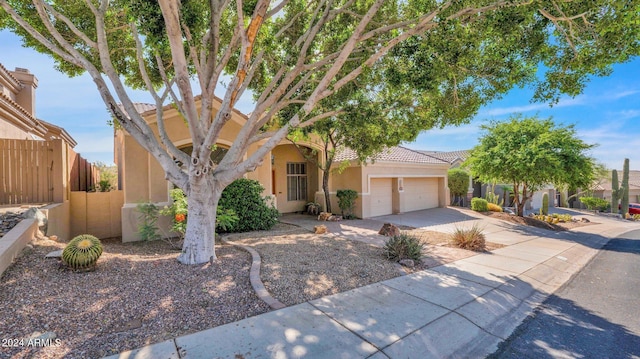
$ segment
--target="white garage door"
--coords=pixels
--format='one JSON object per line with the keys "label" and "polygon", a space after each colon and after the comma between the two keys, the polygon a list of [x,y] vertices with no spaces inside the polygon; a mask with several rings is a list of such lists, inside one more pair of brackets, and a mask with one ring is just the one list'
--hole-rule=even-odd
{"label": "white garage door", "polygon": [[404,178],[404,192],[403,198],[405,202],[402,206],[405,212],[424,209],[435,208],[439,206],[438,185],[438,178]]}
{"label": "white garage door", "polygon": [[370,196],[371,200],[370,215],[371,217],[390,214],[392,213],[392,182],[391,178],[377,178],[371,180]]}

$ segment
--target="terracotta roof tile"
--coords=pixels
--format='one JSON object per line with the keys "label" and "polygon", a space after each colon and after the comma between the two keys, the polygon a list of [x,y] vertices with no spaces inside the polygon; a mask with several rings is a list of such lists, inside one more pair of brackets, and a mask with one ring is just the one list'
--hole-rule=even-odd
{"label": "terracotta roof tile", "polygon": [[[390,162],[413,163],[436,164],[445,164],[447,162],[432,156],[410,149],[400,146],[395,146],[384,150],[369,160],[380,162]],[[336,154],[335,161],[339,162],[344,161],[357,160],[358,158],[356,152],[351,149],[347,148]]]}
{"label": "terracotta roof tile", "polygon": [[457,151],[451,151],[447,152],[439,151],[418,151],[430,156],[432,156],[447,162],[451,164],[452,163],[459,159],[464,162],[469,156],[469,150],[459,150]]}

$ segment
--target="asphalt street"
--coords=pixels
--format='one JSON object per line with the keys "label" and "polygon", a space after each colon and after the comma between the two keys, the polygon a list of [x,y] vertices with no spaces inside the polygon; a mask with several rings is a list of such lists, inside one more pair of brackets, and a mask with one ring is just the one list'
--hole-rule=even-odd
{"label": "asphalt street", "polygon": [[490,358],[640,358],[640,230],[634,230],[613,239],[599,252],[587,266],[562,288],[548,298],[528,319],[524,321]]}

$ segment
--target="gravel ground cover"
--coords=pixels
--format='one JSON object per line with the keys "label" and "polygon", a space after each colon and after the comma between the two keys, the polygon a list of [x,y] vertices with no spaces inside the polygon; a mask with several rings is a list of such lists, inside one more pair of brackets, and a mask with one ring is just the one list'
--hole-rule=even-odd
{"label": "gravel ground cover", "polygon": [[[218,259],[212,264],[189,266],[179,264],[176,260],[178,253],[162,241],[130,244],[122,244],[119,239],[103,240],[104,252],[95,271],[79,273],[68,270],[56,259],[43,259],[47,253],[64,248],[64,244],[48,240],[38,240],[0,277],[0,305],[3,309],[0,325],[0,336],[4,341],[0,351],[0,358],[97,358],[235,321],[269,311],[269,307],[256,296],[249,282],[250,255],[230,245],[221,245],[216,248]],[[43,347],[28,347],[29,342],[19,339],[52,337],[51,345]]]}
{"label": "gravel ground cover", "polygon": [[310,234],[306,231],[299,234],[289,234],[278,236],[260,236],[236,241],[237,243],[250,246],[256,249],[262,258],[261,278],[268,291],[277,299],[288,306],[304,302],[392,278],[402,274],[402,267],[385,259],[382,248],[373,245],[332,236]]}
{"label": "gravel ground cover", "polygon": [[[0,358],[96,358],[136,348],[267,312],[271,309],[256,296],[249,282],[250,255],[239,248],[229,245],[216,245],[218,259],[213,264],[186,266],[176,262],[177,252],[164,242],[121,243],[119,238],[103,240],[104,250],[95,271],[78,273],[65,268],[57,259],[43,259],[47,253],[64,248],[65,244],[46,239],[34,241],[0,278],[0,305],[4,309],[0,321],[0,339],[46,338],[52,345],[41,347],[27,347],[28,340],[22,346],[0,347]],[[400,275],[399,266],[383,258],[381,248],[355,241],[313,235],[308,231],[292,225],[278,224],[271,231],[227,235],[228,239],[238,240],[254,246],[263,258],[262,279],[275,297],[289,305],[369,284]]]}

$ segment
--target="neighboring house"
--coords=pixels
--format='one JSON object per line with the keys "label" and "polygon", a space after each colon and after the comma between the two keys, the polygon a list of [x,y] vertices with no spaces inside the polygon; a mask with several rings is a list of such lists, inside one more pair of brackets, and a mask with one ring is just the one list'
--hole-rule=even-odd
{"label": "neighboring house", "polygon": [[[457,151],[442,152],[436,151],[420,151],[420,152],[440,159],[449,163],[451,168],[460,168],[463,162],[470,156],[470,150],[459,150]],[[530,201],[527,202],[526,209],[540,208],[542,205],[542,197],[545,192],[549,194],[550,206],[555,206],[554,200],[559,204],[559,198],[557,198],[557,191],[550,185],[534,193]],[[470,203],[470,199],[475,197],[486,198],[487,192],[492,189],[488,185],[475,180],[471,177],[469,190],[467,196],[468,200],[467,203]],[[504,197],[504,193],[503,184],[496,184],[493,189],[494,193],[500,196],[500,201],[502,201]]]}
{"label": "neighboring house", "polygon": [[0,139],[37,140],[42,140],[61,139],[73,148],[77,143],[64,129],[44,121],[36,118],[35,111],[35,91],[38,85],[38,79],[26,69],[16,67],[15,71],[9,71],[0,63]]}
{"label": "neighboring house", "polygon": [[[463,163],[469,156],[469,150],[459,150],[455,151],[451,151],[447,152],[443,151],[419,151],[422,153],[439,159],[448,163],[449,163],[450,169],[461,168]],[[486,185],[484,185],[480,182],[476,182],[470,175],[469,187],[465,204],[469,206],[471,198],[476,197],[484,197],[486,193]]]}
{"label": "neighboring house", "polygon": [[[629,201],[632,203],[640,203],[640,170],[629,170]],[[612,198],[612,193],[611,172],[609,172],[607,178],[601,182],[597,184],[592,194],[596,197],[603,198],[609,200]],[[618,177],[620,184],[621,186],[623,170],[618,170]]]}
{"label": "neighboring house", "polygon": [[72,149],[77,143],[64,129],[37,118],[35,112],[35,92],[38,85],[38,79],[26,69],[18,68],[10,72],[0,63],[0,204],[62,202],[69,198],[68,191],[73,190],[72,179],[65,171],[72,171],[79,158]]}
{"label": "neighboring house", "polygon": [[[355,215],[363,218],[427,208],[443,207],[448,204],[446,177],[449,164],[433,157],[401,147],[394,147],[375,157],[369,165],[358,164],[354,153],[348,150],[339,154],[335,162],[351,161],[342,173],[332,175],[330,181],[333,200],[337,189],[352,189],[358,192]],[[255,171],[244,176],[259,181],[265,189],[264,195],[270,198],[280,213],[287,213],[304,211],[306,204],[312,201],[324,203],[321,185],[322,173],[315,164],[309,161],[288,141],[276,146]],[[122,129],[117,129],[115,135],[114,152],[125,200],[122,210],[122,237],[124,242],[138,240],[137,228],[139,215],[136,210],[137,203],[152,202],[162,205],[168,203],[171,184],[164,179],[164,172],[156,160]],[[163,110],[167,132],[175,145],[187,153],[191,151],[191,139],[185,123],[173,106],[165,106]],[[231,120],[223,128],[212,158],[216,163],[216,158],[222,158],[247,119],[240,111],[233,111]],[[138,109],[151,126],[156,129],[155,110],[152,105],[139,104]],[[298,144],[316,150],[318,162],[324,158],[321,147],[311,142]],[[258,146],[252,146],[247,155],[254,153]],[[217,109],[221,108],[219,100],[212,105]],[[338,209],[336,200],[334,210]],[[162,226],[168,224],[161,221]]]}

